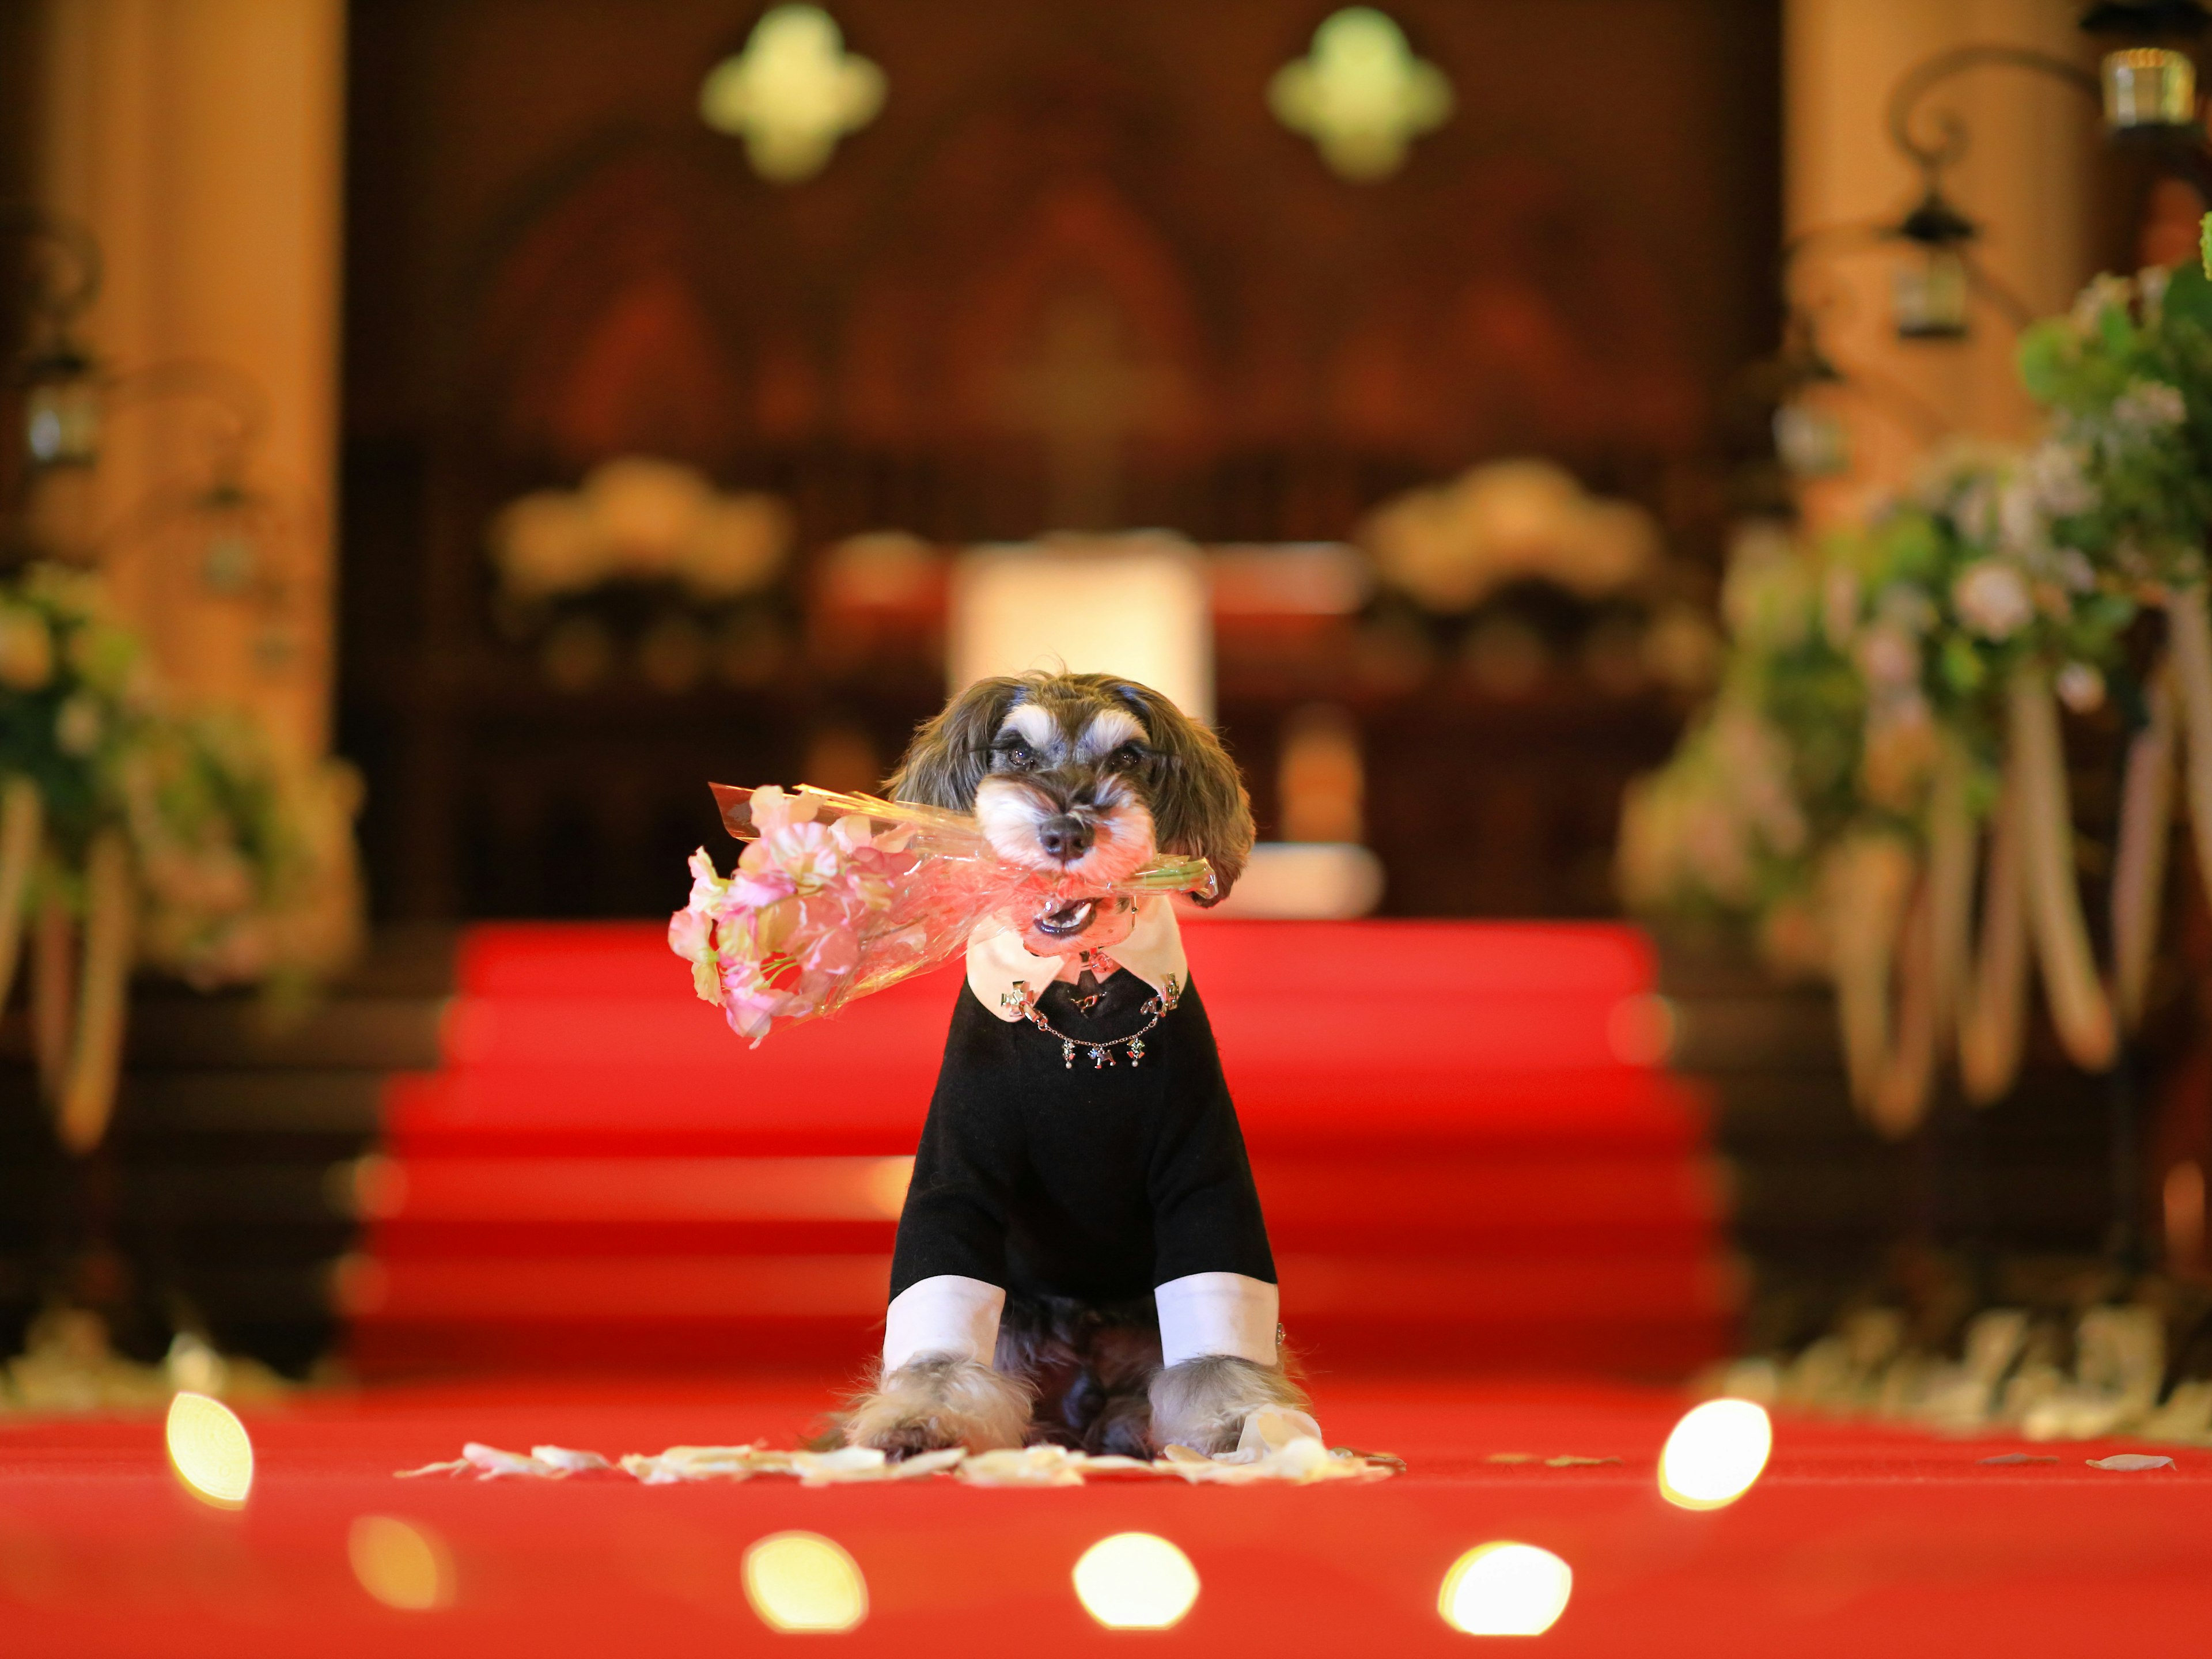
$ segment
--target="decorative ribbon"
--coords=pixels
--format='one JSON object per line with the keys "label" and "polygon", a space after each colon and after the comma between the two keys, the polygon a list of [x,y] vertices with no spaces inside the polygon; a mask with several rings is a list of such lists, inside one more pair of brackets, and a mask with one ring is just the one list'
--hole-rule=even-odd
{"label": "decorative ribbon", "polygon": [[2018,1074],[2024,1045],[2028,959],[2022,873],[2022,836],[2016,781],[2008,774],[2003,782],[1992,824],[1978,945],[1968,976],[1961,985],[1957,1018],[1961,1082],[1969,1100],[1986,1105],[2008,1092]]}
{"label": "decorative ribbon", "polygon": [[34,1050],[44,1091],[54,1113],[58,1135],[67,1150],[82,1155],[98,1145],[110,1121],[118,1085],[130,979],[136,945],[137,891],[129,844],[119,828],[100,831],[88,849],[84,877],[87,903],[82,962],[77,962],[76,933],[62,896],[62,869],[44,843],[44,802],[34,781],[14,775],[0,781],[0,1006],[3,1006],[17,975],[26,915],[35,888],[40,893],[32,938],[32,1021]]}
{"label": "decorative ribbon", "polygon": [[1891,1109],[1889,1079],[1899,1068],[1892,1044],[1892,972],[1917,872],[1911,852],[1895,836],[1872,831],[1845,841],[1831,858],[1824,873],[1831,916],[1838,1007],[1844,1056],[1854,1099],[1862,1110],[1885,1125],[1896,1115]]}
{"label": "decorative ribbon", "polygon": [[2130,741],[2122,786],[2110,913],[2113,960],[2113,1000],[2123,1030],[2132,1033],[2140,1024],[2161,910],[2173,806],[2176,708],[2169,677],[2161,665],[2146,684],[2147,720]]}
{"label": "decorative ribbon", "polygon": [[23,922],[43,830],[43,799],[35,783],[27,776],[13,775],[0,783],[0,1007],[4,1007],[15,978],[21,947]]}
{"label": "decorative ribbon", "polygon": [[136,931],[137,895],[129,848],[120,830],[99,831],[88,849],[86,872],[87,899],[82,984],[75,1033],[58,1101],[58,1128],[64,1145],[74,1153],[89,1152],[102,1139],[112,1115],[118,1082]]}
{"label": "decorative ribbon", "polygon": [[[1948,744],[1931,787],[1925,881],[1908,915],[1890,877],[1879,878],[1862,854],[1835,893],[1839,1012],[1855,1097],[1879,1127],[1893,1135],[1910,1132],[1925,1111],[1936,1050],[1955,1027],[1962,1085],[1972,1102],[1985,1105],[2011,1091],[2022,1060],[2030,944],[2041,970],[2054,1025],[2070,1058],[2093,1072],[2112,1064],[2119,1031],[2139,1023],[2155,943],[2172,805],[2177,700],[2163,672],[2149,682],[2149,720],[2130,744],[2110,902],[2114,957],[2109,993],[2090,944],[2075,872],[2073,825],[2057,707],[2041,671],[2023,668],[2008,685],[2008,744],[2002,789],[1993,818],[1978,947],[1971,943],[1978,848],[1968,799],[1969,760],[1958,744]],[[1892,1048],[1888,992],[1893,954],[1899,1006]],[[2191,751],[2212,774],[2212,742]],[[2200,658],[2212,671],[2212,637]]]}
{"label": "decorative ribbon", "polygon": [[2186,787],[2199,876],[2212,897],[2212,616],[2208,616],[2207,588],[2203,583],[2169,592],[2166,603],[2169,625],[2169,651],[2188,750]]}
{"label": "decorative ribbon", "polygon": [[2023,667],[2008,685],[2010,765],[2016,787],[2027,916],[2054,1024],[2069,1056],[2087,1071],[2110,1067],[2117,1053],[2117,1036],[2112,1012],[2091,949],[2075,869],[2071,809],[2057,708],[2047,678],[2039,668]]}

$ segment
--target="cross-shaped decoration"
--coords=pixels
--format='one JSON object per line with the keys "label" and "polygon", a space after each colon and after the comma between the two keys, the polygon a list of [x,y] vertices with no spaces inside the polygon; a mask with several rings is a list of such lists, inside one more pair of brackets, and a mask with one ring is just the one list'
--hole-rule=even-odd
{"label": "cross-shaped decoration", "polygon": [[1449,81],[1438,67],[1414,56],[1399,25],[1379,10],[1360,5],[1334,13],[1316,31],[1309,55],[1284,65],[1269,83],[1270,109],[1285,126],[1313,139],[1330,169],[1348,180],[1370,181],[1386,178],[1401,167],[1411,140],[1441,125],[1451,115],[1455,99]]}
{"label": "cross-shaped decoration", "polygon": [[812,176],[827,164],[840,138],[866,125],[880,110],[884,97],[885,76],[875,63],[845,52],[841,30],[828,13],[811,4],[776,4],[759,19],[742,51],[721,61],[709,72],[700,92],[700,115],[710,127],[743,139],[754,170],[771,182],[791,185]]}

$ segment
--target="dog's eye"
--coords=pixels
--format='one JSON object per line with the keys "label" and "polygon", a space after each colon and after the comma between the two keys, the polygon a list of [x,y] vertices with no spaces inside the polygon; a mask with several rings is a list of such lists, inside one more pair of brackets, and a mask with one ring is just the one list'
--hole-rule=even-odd
{"label": "dog's eye", "polygon": [[1141,767],[1148,757],[1142,746],[1133,741],[1122,745],[1109,757],[1109,764],[1116,770],[1133,770]]}
{"label": "dog's eye", "polygon": [[1012,741],[997,746],[995,751],[1001,763],[1007,767],[1018,769],[1028,769],[1035,766],[1036,760],[1036,753],[1028,744],[1018,741]]}

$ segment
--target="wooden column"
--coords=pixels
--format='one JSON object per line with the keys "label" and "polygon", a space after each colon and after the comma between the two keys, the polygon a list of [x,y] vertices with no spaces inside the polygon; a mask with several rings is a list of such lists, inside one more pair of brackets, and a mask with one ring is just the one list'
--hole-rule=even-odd
{"label": "wooden column", "polygon": [[167,676],[189,696],[252,708],[286,750],[313,757],[328,747],[331,684],[331,513],[334,481],[344,0],[44,0],[40,174],[47,204],[89,225],[106,253],[106,283],[84,331],[97,353],[125,374],[156,363],[207,359],[243,372],[266,400],[270,419],[248,476],[285,508],[296,592],[289,604],[289,650],[241,603],[210,592],[191,536],[130,530],[165,493],[204,477],[210,408],[191,399],[124,395],[114,410],[104,460],[72,508],[77,522],[114,538],[109,568],[118,602],[151,639]]}
{"label": "wooden column", "polygon": [[[1786,223],[1791,235],[1820,226],[1877,218],[1894,222],[1918,197],[1919,174],[1887,137],[1887,96],[1904,72],[1932,54],[1970,43],[2000,42],[2033,47],[2094,69],[2099,52],[2075,25],[2080,8],[2069,0],[1787,0],[1785,16]],[[1822,339],[1846,372],[1894,389],[1886,397],[1860,388],[1832,394],[1850,428],[1855,464],[1850,475],[1808,491],[1807,514],[1815,525],[1856,512],[1869,495],[1896,487],[1941,434],[2018,440],[2033,430],[2036,416],[2013,371],[2014,331],[2002,313],[1978,301],[1966,342],[1899,342],[1891,323],[1892,272],[1908,252],[1894,246],[1841,253],[1814,252],[1800,261],[1795,280],[1801,294],[1832,289],[1843,303],[1823,315]],[[1980,67],[1951,81],[1923,101],[1923,119],[1948,107],[1971,132],[1970,151],[1946,178],[1946,196],[1984,228],[1976,255],[2039,314],[2063,309],[2094,268],[2088,193],[2099,171],[2099,112],[2092,99],[2047,76],[2010,67]]]}

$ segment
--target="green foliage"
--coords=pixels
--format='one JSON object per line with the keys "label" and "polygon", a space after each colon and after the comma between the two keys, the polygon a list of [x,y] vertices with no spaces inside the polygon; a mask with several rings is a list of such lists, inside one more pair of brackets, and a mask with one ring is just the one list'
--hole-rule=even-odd
{"label": "green foliage", "polygon": [[2076,452],[2094,483],[2094,501],[2061,520],[2060,536],[2126,583],[2193,583],[2203,578],[2206,535],[2212,527],[2212,282],[2199,264],[2184,264],[2170,272],[2149,272],[2136,282],[2102,276],[2088,287],[2069,315],[2039,322],[2024,336],[2018,361],[2026,387],[2053,411],[2053,439]]}
{"label": "green foliage", "polygon": [[2212,514],[2212,216],[2207,216],[2205,262],[2091,283],[2068,314],[2036,323],[2021,340],[2018,372],[2051,416],[2045,437],[2027,452],[1962,449],[1935,461],[1909,491],[1821,547],[1764,548],[1731,570],[1723,605],[1732,637],[1720,696],[1664,769],[1636,787],[1623,824],[1622,873],[1625,896],[1644,909],[1731,915],[1757,922],[1771,941],[1778,918],[1819,909],[1821,868],[1832,851],[1863,831],[1923,837],[1937,769],[1964,762],[1969,803],[1988,811],[2002,761],[2008,687],[2022,672],[2049,676],[2073,707],[2091,707],[2112,683],[2124,700],[2136,697],[2123,641],[2140,607],[2204,578]]}
{"label": "green foliage", "polygon": [[0,775],[25,775],[36,784],[46,811],[46,888],[75,909],[84,901],[77,875],[94,834],[115,827],[125,831],[141,888],[140,949],[146,960],[201,981],[262,979],[296,965],[280,916],[307,908],[316,885],[331,877],[327,847],[318,846],[316,789],[289,781],[264,747],[258,729],[242,717],[175,714],[162,703],[138,640],[106,617],[92,577],[50,566],[33,566],[0,582]]}

